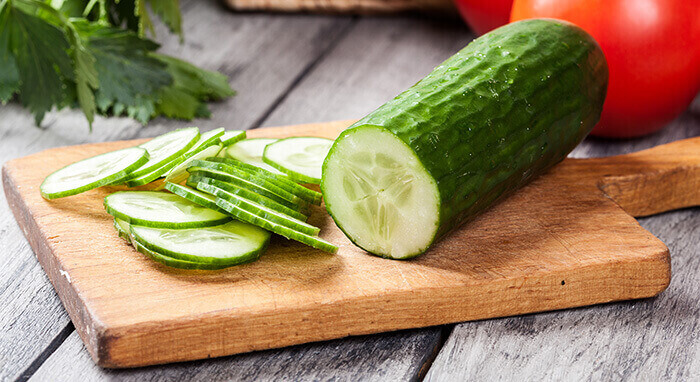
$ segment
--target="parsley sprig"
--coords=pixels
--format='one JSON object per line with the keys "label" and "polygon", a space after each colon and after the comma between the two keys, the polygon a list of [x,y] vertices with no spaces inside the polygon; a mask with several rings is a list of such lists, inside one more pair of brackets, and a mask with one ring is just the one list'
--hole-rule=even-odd
{"label": "parsley sprig", "polygon": [[189,120],[198,117],[209,117],[210,113],[206,102],[223,99],[234,94],[225,76],[217,72],[207,71],[179,59],[157,53],[159,45],[144,36],[147,31],[154,35],[153,24],[147,8],[161,19],[171,32],[182,36],[181,21],[178,0],[0,0],[0,102],[5,103],[15,98],[34,115],[36,123],[40,124],[45,114],[54,108],[80,107],[91,127],[96,114],[107,116],[127,115],[145,124],[151,119],[157,116]]}

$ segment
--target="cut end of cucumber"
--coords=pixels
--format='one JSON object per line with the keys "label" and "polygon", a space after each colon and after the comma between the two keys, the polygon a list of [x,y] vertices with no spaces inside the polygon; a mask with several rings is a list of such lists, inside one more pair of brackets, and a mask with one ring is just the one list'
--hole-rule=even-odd
{"label": "cut end of cucumber", "polygon": [[339,226],[354,243],[369,252],[384,257],[399,259],[414,257],[425,252],[434,239],[439,226],[439,216],[440,196],[436,183],[410,148],[401,140],[389,131],[377,126],[360,126],[344,132],[331,149],[324,163],[322,189],[328,211]]}

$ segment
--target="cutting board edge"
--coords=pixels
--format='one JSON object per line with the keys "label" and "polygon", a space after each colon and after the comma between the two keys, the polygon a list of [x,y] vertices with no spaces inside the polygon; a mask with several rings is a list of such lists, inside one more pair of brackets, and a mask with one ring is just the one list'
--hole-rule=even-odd
{"label": "cutting board edge", "polygon": [[[93,360],[98,361],[97,346],[100,334],[104,332],[104,327],[95,319],[95,315],[80,297],[69,277],[62,274],[64,268],[49,246],[50,238],[45,235],[35,219],[30,215],[30,211],[16,186],[12,173],[14,160],[5,163],[2,167],[2,182],[7,202],[23,234],[29,243],[37,259],[55,290],[76,330],[83,341]],[[42,237],[36,237],[27,232],[39,232]]]}
{"label": "cutting board edge", "polygon": [[[372,312],[371,306],[377,302],[365,299],[360,306],[354,306],[355,302],[347,300],[323,306],[330,312],[346,310],[343,318],[347,320],[350,315],[347,310],[355,310],[354,315],[359,319],[370,317],[374,324],[358,321],[355,328],[351,322],[338,322],[337,317],[325,318],[324,311],[312,311],[301,307],[277,313],[283,317],[271,318],[271,311],[252,316],[244,314],[239,318],[229,310],[206,313],[185,320],[179,319],[168,322],[146,322],[118,327],[106,328],[91,339],[97,344],[95,363],[104,368],[126,368],[218,357],[336,339],[352,336],[373,334],[441,325],[582,307],[613,302],[655,297],[669,286],[671,279],[670,252],[660,240],[661,245],[658,252],[645,254],[634,261],[603,263],[572,269],[572,274],[563,276],[567,283],[561,285],[562,272],[554,271],[543,275],[529,285],[527,278],[520,286],[515,283],[521,279],[505,279],[499,283],[491,282],[489,286],[496,292],[501,291],[503,303],[494,304],[494,296],[488,297],[488,306],[480,307],[475,311],[465,310],[454,316],[444,301],[476,300],[480,297],[469,293],[473,286],[461,288],[441,288],[444,295],[436,303],[434,288],[399,292],[384,296],[380,310]],[[243,347],[233,341],[229,347],[206,348],[207,343],[189,344],[186,356],[166,355],[160,358],[137,356],[139,350],[151,342],[161,344],[170,340],[168,348],[177,349],[181,338],[197,338],[197,332],[203,327],[218,327],[222,335],[238,338],[246,333],[250,327],[269,329],[270,322],[285,322],[287,326],[300,316],[322,318],[315,324],[319,327],[300,327],[298,332],[303,333],[296,339],[283,324],[277,330],[259,337],[257,343],[246,343]],[[556,295],[557,286],[593,285],[611,280],[622,280],[628,283],[621,285],[610,284],[610,293],[598,296],[584,291],[579,292],[580,298],[573,301],[569,294]],[[417,304],[426,302],[429,296],[436,307],[425,309],[433,314],[430,318],[417,315],[391,318],[392,312],[406,311]],[[547,303],[530,306],[512,307],[529,299],[523,297],[529,294],[542,296],[544,292],[551,292],[542,299]],[[247,319],[253,322],[241,324],[240,333],[225,324]],[[597,275],[593,278],[577,279],[577,272],[584,276]],[[308,332],[318,333],[314,338],[309,339]],[[153,327],[161,327],[161,331],[154,331]],[[488,307],[500,307],[494,311]],[[194,348],[202,351],[194,354]],[[445,312],[440,314],[441,305]]]}

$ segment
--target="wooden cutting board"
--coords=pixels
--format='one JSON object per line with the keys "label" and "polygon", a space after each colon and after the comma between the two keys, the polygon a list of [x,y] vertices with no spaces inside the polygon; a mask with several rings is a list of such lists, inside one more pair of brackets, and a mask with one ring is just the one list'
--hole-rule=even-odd
{"label": "wooden cutting board", "polygon": [[[669,286],[671,272],[668,248],[632,218],[700,204],[700,137],[628,155],[596,159],[568,159],[539,179],[446,238],[423,256],[411,261],[386,260],[368,255],[349,243],[322,208],[317,210],[309,221],[322,227],[321,236],[341,246],[338,255],[331,255],[276,237],[260,261],[219,271],[185,271],[165,267],[144,257],[122,241],[112,227],[112,218],[103,211],[102,198],[117,188],[105,188],[50,202],[41,198],[38,188],[45,176],[68,163],[96,154],[133,145],[141,141],[123,141],[51,149],[6,163],[3,167],[3,182],[7,199],[20,226],[49,277],[95,363],[105,367],[129,367],[205,358],[364,334],[543,311],[654,296]],[[252,130],[249,137],[283,137],[293,135],[336,136],[349,122],[341,122]]]}

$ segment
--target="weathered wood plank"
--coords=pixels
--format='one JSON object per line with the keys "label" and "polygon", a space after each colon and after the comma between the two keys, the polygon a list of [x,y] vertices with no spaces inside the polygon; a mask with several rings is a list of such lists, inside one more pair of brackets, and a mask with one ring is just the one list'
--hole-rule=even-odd
{"label": "weathered wood plank", "polygon": [[[232,86],[239,92],[238,96],[213,106],[214,119],[189,122],[176,122],[158,119],[145,128],[128,118],[98,118],[94,125],[92,134],[88,134],[86,122],[79,112],[67,110],[49,114],[45,120],[43,129],[35,128],[32,116],[15,104],[5,105],[0,112],[0,163],[48,148],[74,144],[153,136],[173,128],[195,124],[206,130],[222,125],[232,128],[248,128],[270,108],[296,79],[336,38],[352,20],[348,18],[258,15],[236,15],[226,11],[213,1],[192,1],[183,3],[186,43],[180,46],[175,36],[168,36],[162,28],[157,36],[164,46],[163,51],[185,58],[206,68],[221,70],[230,76]],[[4,256],[4,265],[0,271],[0,325],[3,329],[0,335],[0,380],[13,379],[20,375],[61,333],[69,322],[66,314],[10,212],[3,193],[0,199],[0,251]],[[212,36],[227,36],[225,39]]]}
{"label": "weathered wood plank", "polygon": [[[673,274],[670,287],[657,298],[639,301],[611,304],[558,312],[459,324],[448,339],[427,375],[427,379],[433,381],[476,380],[610,380],[698,380],[700,376],[700,275],[700,208],[693,208],[641,219],[639,223],[670,246]],[[663,131],[648,137],[626,141],[587,139],[576,151],[577,156],[603,156],[634,151],[682,138],[700,136],[700,96],[691,108]]]}
{"label": "weathered wood plank", "polygon": [[402,331],[388,334],[355,337],[319,343],[207,360],[133,369],[101,369],[94,364],[78,335],[74,332],[63,344],[37,371],[30,381],[79,381],[90,382],[116,379],[124,382],[149,380],[198,381],[232,381],[245,380],[268,381],[323,381],[327,380],[368,381],[376,380],[399,381],[411,379],[424,361],[435,349],[439,332],[435,331],[426,334],[421,331]]}
{"label": "weathered wood plank", "polygon": [[432,69],[471,41],[473,36],[462,22],[411,17],[407,18],[364,18],[352,27],[352,31],[331,51],[323,62],[313,69],[285,99],[263,124],[269,126],[359,118],[386,102],[428,74]]}

